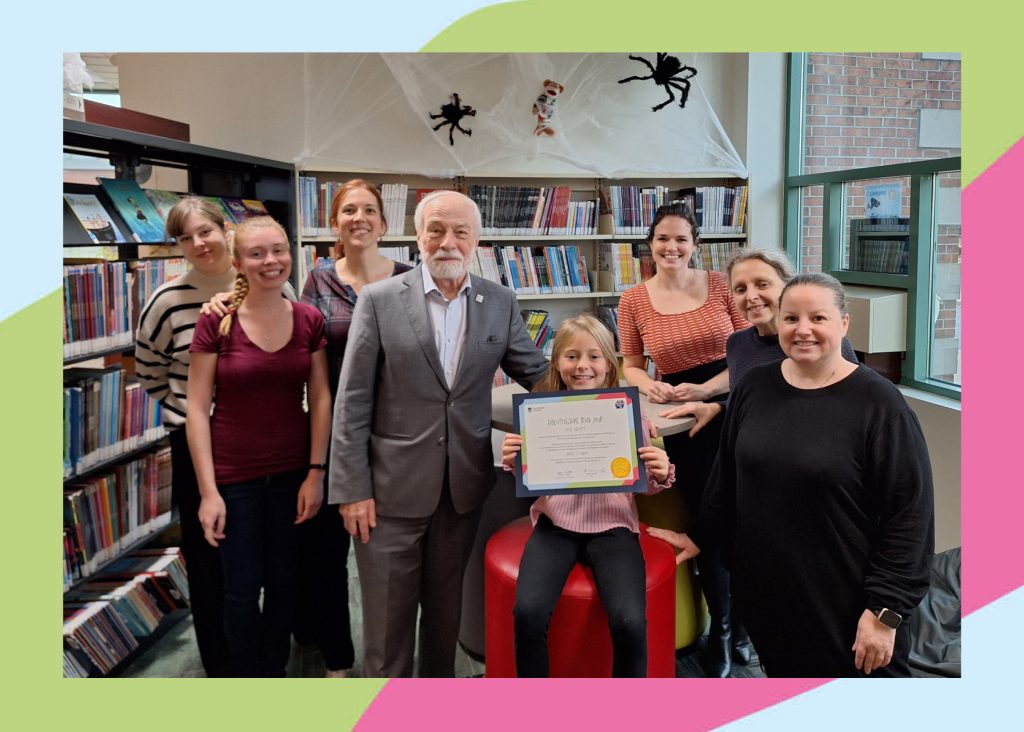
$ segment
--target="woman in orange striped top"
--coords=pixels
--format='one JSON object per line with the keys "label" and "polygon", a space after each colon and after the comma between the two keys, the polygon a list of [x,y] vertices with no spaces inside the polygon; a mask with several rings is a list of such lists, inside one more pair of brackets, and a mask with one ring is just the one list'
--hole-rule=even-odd
{"label": "woman in orange striped top", "polygon": [[[719,273],[690,268],[690,261],[699,244],[699,229],[688,206],[673,202],[658,208],[647,237],[658,273],[644,283],[625,292],[619,303],[619,329],[626,381],[640,389],[653,403],[717,401],[725,398],[729,388],[725,342],[734,331],[750,327],[736,309],[725,277]],[[692,519],[699,512],[704,486],[717,453],[722,419],[718,417],[697,430],[664,438],[666,451],[680,472],[677,480]],[[729,616],[728,576],[716,556],[706,557],[697,559],[702,586],[711,616],[706,670],[710,676],[729,676],[731,669],[732,632]],[[644,368],[644,350],[657,366],[658,378],[653,380]]]}

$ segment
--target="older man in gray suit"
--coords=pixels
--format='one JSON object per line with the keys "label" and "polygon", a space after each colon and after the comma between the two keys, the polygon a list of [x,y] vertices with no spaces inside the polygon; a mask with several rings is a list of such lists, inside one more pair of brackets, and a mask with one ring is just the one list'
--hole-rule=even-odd
{"label": "older man in gray suit", "polygon": [[405,274],[364,287],[353,316],[335,408],[329,494],[331,503],[339,503],[347,531],[353,536],[363,599],[365,676],[408,677],[413,673],[417,605],[422,606],[419,630],[419,676],[454,676],[454,658],[460,619],[462,577],[474,538],[481,504],[495,481],[490,433],[492,377],[498,367],[529,389],[547,370],[547,363],[527,334],[512,291],[467,272],[478,243],[481,226],[479,209],[472,200],[455,191],[438,191],[423,197],[414,214],[422,265]]}

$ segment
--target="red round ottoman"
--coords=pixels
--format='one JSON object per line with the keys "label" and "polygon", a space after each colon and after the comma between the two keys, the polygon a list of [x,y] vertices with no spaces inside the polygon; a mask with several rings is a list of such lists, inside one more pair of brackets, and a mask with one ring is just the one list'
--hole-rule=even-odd
{"label": "red round ottoman", "polygon": [[[607,618],[595,586],[591,570],[578,564],[571,571],[553,614],[548,636],[551,677],[610,677],[612,668],[612,647]],[[533,527],[528,516],[506,525],[490,538],[485,551],[485,641],[486,677],[516,677],[513,638],[513,610],[520,560]],[[665,543],[646,534],[646,525],[641,525],[640,541],[646,567],[646,605],[648,641],[648,677],[675,677],[675,600],[676,566],[672,549]]]}

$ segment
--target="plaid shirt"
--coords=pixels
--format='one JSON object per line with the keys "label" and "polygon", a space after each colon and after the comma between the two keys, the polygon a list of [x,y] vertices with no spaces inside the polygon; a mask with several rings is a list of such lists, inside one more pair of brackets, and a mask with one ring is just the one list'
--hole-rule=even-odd
{"label": "plaid shirt", "polygon": [[[301,301],[319,309],[325,320],[330,383],[332,398],[337,392],[339,379],[347,343],[348,334],[357,298],[355,291],[349,285],[343,284],[337,274],[334,259],[323,258],[319,261],[317,266],[309,275],[301,296]],[[393,276],[409,271],[412,267],[395,261]]]}

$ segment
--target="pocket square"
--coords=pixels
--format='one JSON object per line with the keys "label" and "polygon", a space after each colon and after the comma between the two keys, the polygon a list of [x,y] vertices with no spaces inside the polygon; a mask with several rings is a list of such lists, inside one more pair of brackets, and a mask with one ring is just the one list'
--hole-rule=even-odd
{"label": "pocket square", "polygon": [[484,342],[489,344],[492,343],[499,343],[499,336],[491,334],[487,336],[484,340]]}

